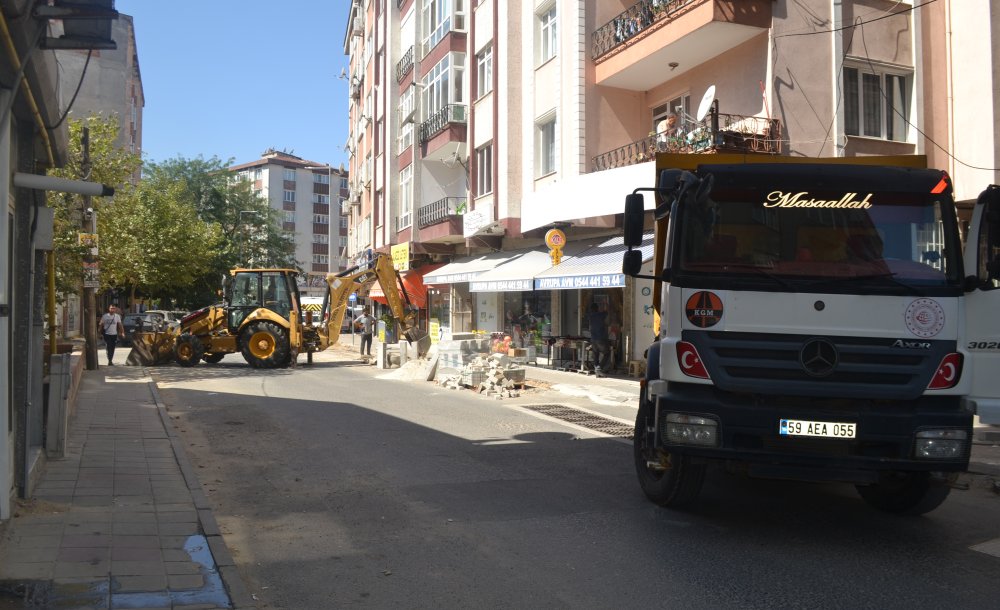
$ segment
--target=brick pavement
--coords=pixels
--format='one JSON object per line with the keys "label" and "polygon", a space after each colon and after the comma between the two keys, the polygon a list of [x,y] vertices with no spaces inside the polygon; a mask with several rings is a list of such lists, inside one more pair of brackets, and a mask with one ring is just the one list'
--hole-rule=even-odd
{"label": "brick pavement", "polygon": [[205,497],[168,419],[151,380],[141,368],[119,366],[84,372],[68,439],[67,458],[49,462],[31,500],[20,503],[0,545],[0,587],[24,597],[32,607],[73,608],[183,608],[192,609],[253,607],[220,534]]}

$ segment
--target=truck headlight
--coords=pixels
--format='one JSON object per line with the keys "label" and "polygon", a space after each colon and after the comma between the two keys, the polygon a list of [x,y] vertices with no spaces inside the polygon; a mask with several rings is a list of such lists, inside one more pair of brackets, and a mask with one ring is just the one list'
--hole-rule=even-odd
{"label": "truck headlight", "polygon": [[968,441],[967,431],[958,429],[941,429],[937,430],[921,430],[916,433],[915,446],[915,454],[916,458],[944,460],[961,458],[965,455]]}
{"label": "truck headlight", "polygon": [[667,441],[671,443],[678,444],[706,446],[718,446],[718,422],[713,419],[678,413],[667,413],[664,423]]}

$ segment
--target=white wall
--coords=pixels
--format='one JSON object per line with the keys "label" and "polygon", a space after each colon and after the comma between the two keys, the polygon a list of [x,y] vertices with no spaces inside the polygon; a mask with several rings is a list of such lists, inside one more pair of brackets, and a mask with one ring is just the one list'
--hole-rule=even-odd
{"label": "white wall", "polygon": [[[633,278],[632,283],[634,287],[632,321],[630,354],[626,356],[628,360],[639,360],[643,358],[643,353],[654,340],[653,329],[653,319],[652,300],[653,280]],[[643,265],[641,273],[650,276],[653,272],[653,262],[648,262]]]}

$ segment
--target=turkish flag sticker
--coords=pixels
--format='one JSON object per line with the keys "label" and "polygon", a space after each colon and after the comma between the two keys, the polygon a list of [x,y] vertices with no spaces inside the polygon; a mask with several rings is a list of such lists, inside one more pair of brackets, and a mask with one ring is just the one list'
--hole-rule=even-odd
{"label": "turkish flag sticker", "polygon": [[721,300],[716,294],[705,291],[700,291],[691,295],[687,301],[685,309],[686,316],[689,321],[696,326],[702,328],[710,327],[716,325],[721,319],[723,315],[723,305]]}

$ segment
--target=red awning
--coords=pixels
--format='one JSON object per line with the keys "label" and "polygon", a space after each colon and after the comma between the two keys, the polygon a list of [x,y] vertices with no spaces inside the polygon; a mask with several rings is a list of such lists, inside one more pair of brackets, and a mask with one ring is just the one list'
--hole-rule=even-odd
{"label": "red awning", "polygon": [[[411,304],[421,309],[426,309],[427,291],[423,281],[423,276],[443,266],[443,264],[435,264],[433,265],[426,265],[417,269],[408,271],[401,274],[403,284],[405,288]],[[381,286],[377,282],[371,286],[368,295],[371,298],[381,303],[386,304],[386,300]]]}

